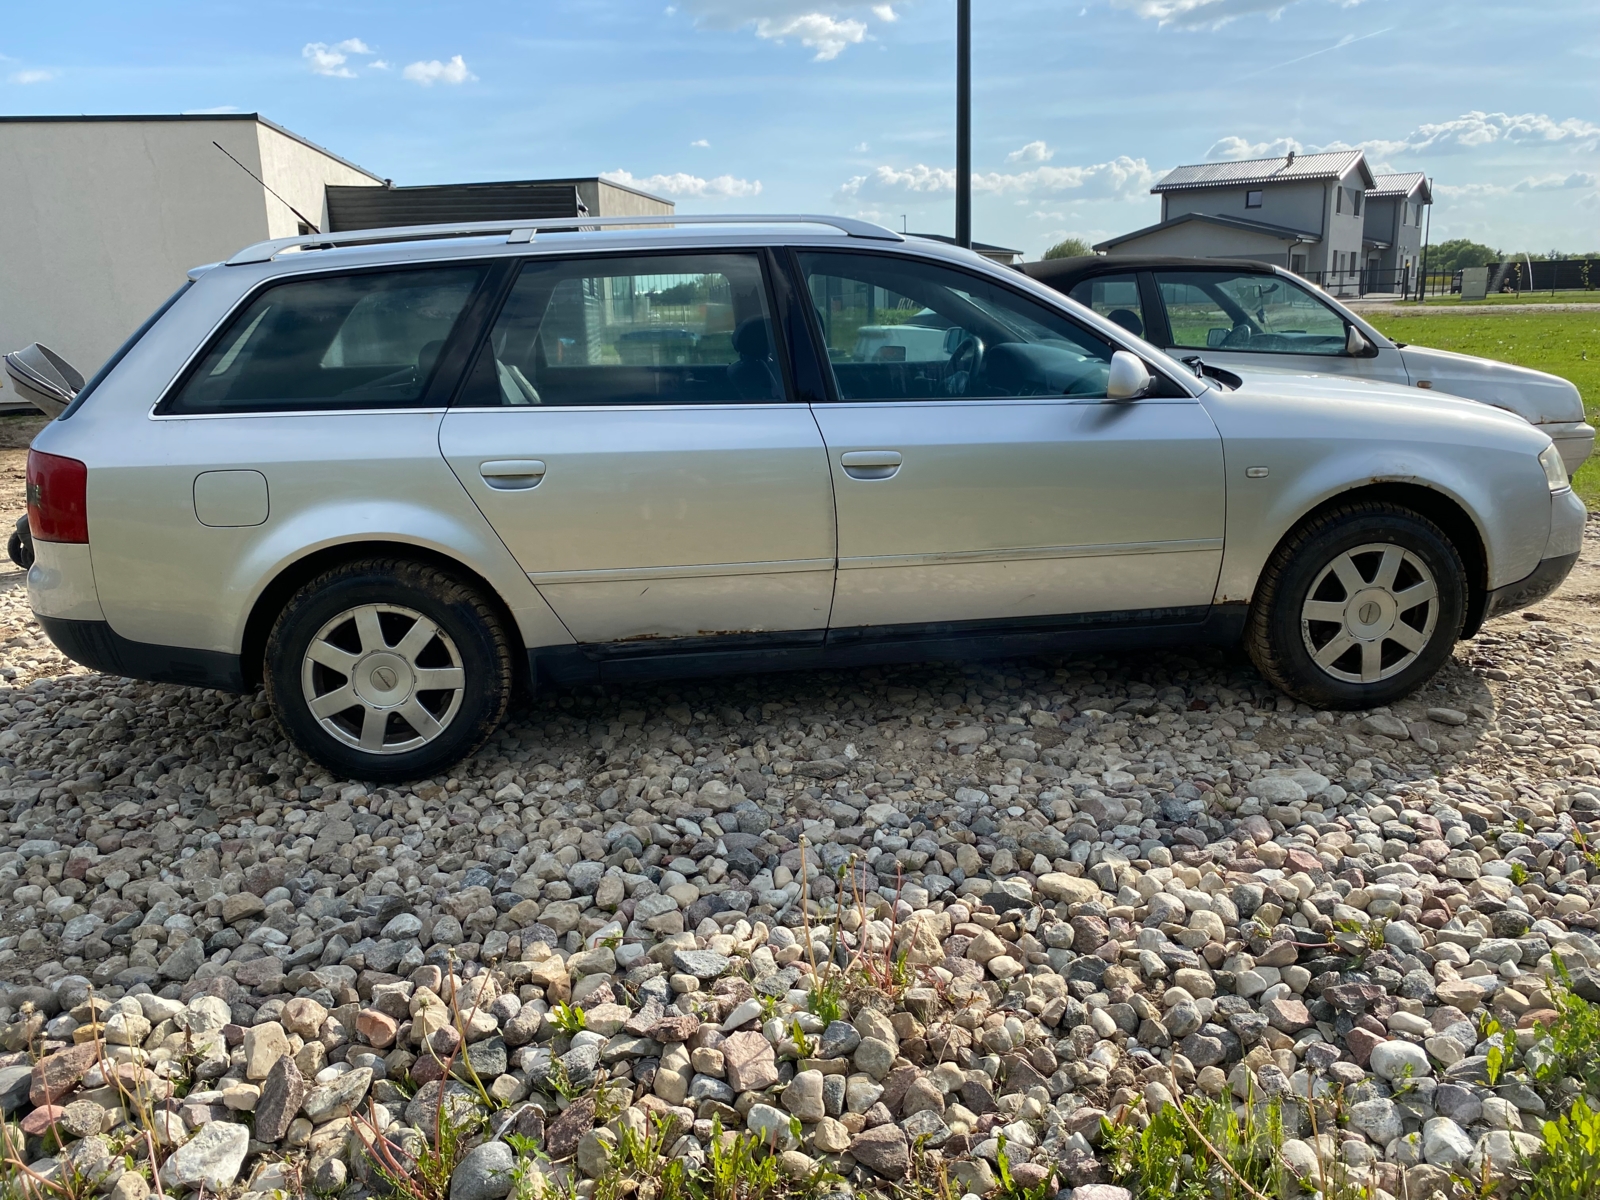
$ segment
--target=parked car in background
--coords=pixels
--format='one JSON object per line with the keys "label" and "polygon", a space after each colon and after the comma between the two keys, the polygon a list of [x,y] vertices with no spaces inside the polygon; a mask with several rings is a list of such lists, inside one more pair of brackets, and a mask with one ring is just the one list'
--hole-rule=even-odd
{"label": "parked car in background", "polygon": [[[1117,323],[977,254],[840,217],[650,217],[327,234],[262,243],[202,269],[35,440],[28,464],[31,606],[56,646],[93,670],[231,691],[262,687],[284,729],[308,755],[351,778],[397,780],[433,776],[484,742],[502,717],[515,684],[591,684],[687,674],[1242,640],[1268,680],[1316,707],[1371,707],[1415,690],[1486,617],[1545,597],[1577,561],[1585,518],[1551,438],[1514,416],[1449,396],[1324,377],[1241,370],[1232,383],[1203,376]],[[715,302],[675,309],[626,302],[688,277]]]}
{"label": "parked car in background", "polygon": [[1243,367],[1338,375],[1459,395],[1514,412],[1549,435],[1557,443],[1569,475],[1592,453],[1596,431],[1586,423],[1581,395],[1572,383],[1551,374],[1476,357],[1394,342],[1317,287],[1283,269],[1254,261],[1182,257],[1088,256],[1024,264],[1021,270],[1182,359],[1197,355],[1210,364],[1230,369]]}

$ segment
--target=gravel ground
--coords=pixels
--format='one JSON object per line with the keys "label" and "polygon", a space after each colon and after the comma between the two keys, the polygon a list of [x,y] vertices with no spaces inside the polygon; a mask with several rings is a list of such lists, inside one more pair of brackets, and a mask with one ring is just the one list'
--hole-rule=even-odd
{"label": "gravel ground", "polygon": [[[262,700],[90,675],[57,656],[30,617],[20,571],[0,578],[0,1109],[19,1121],[40,1174],[72,1163],[118,1200],[143,1200],[149,1181],[125,1167],[127,1095],[155,1104],[170,1191],[373,1190],[362,1136],[413,1152],[438,1103],[496,1111],[489,1130],[534,1137],[556,1162],[530,1169],[593,1178],[622,1127],[671,1120],[675,1155],[703,1156],[713,1123],[764,1131],[796,1174],[826,1162],[864,1195],[906,1175],[918,1138],[968,1192],[990,1189],[1001,1133],[1019,1181],[1056,1167],[1081,1200],[1115,1200],[1096,1147],[1103,1112],[1135,1120],[1181,1093],[1302,1096],[1342,1083],[1349,1124],[1320,1143],[1386,1196],[1425,1196],[1451,1170],[1531,1144],[1545,1101],[1526,1085],[1489,1087],[1477,1017],[1492,1009],[1525,1043],[1551,1001],[1545,982],[1556,949],[1600,1000],[1600,890],[1573,833],[1600,834],[1600,651],[1595,650],[1598,546],[1560,593],[1535,611],[1493,621],[1424,692],[1388,711],[1317,713],[1270,691],[1242,657],[1208,650],[770,676],[525,700],[493,742],[450,776],[389,789],[329,777],[286,744]],[[805,1011],[810,970],[834,958],[881,965],[904,950],[907,987],[852,988],[831,1024]],[[510,1144],[495,1135],[457,1167],[450,1200],[494,1200],[512,1187]],[[1297,1175],[1312,1175],[1319,1144],[1292,1122],[1281,1153]],[[799,903],[802,850],[814,906],[809,945]],[[12,451],[0,451],[1,501],[16,504]],[[587,1029],[561,1029],[557,1001],[585,1009]],[[463,1086],[469,1062],[485,1092]]]}

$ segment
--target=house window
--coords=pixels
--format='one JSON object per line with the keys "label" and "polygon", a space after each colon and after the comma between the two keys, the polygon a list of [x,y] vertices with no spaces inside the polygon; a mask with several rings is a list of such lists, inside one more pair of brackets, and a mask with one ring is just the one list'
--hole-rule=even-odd
{"label": "house window", "polygon": [[1307,256],[1302,253],[1298,253],[1290,255],[1290,270],[1295,273],[1303,276],[1305,274],[1307,265]]}
{"label": "house window", "polygon": [[1358,189],[1352,190],[1353,215],[1360,216],[1362,211],[1362,205],[1364,193]]}
{"label": "house window", "polygon": [[1345,189],[1339,187],[1336,191],[1336,213],[1343,213],[1343,198]]}
{"label": "house window", "polygon": [[1400,223],[1403,227],[1409,223],[1410,206],[1409,203],[1402,202],[1400,209]]}
{"label": "house window", "polygon": [[1246,192],[1245,204],[1246,208],[1261,208],[1263,193],[1261,190],[1250,190]]}

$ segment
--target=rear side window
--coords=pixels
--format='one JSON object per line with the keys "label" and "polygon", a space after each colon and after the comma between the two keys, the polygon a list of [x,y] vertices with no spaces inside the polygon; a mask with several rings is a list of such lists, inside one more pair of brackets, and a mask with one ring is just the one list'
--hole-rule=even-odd
{"label": "rear side window", "polygon": [[1071,290],[1070,297],[1099,313],[1139,337],[1145,337],[1147,326],[1135,274],[1128,273],[1102,276],[1080,282]]}
{"label": "rear side window", "polygon": [[235,316],[162,411],[179,414],[405,407],[423,404],[439,356],[484,274],[483,267],[452,267],[301,279],[266,289]]}
{"label": "rear side window", "polygon": [[712,404],[781,401],[786,395],[773,349],[772,324],[760,259],[754,254],[710,254],[539,261],[525,264],[471,371],[457,405],[475,407],[571,406],[641,404]]}

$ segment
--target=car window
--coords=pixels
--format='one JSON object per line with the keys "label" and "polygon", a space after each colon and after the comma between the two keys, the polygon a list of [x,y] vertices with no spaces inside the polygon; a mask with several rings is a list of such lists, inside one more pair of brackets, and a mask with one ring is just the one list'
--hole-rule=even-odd
{"label": "car window", "polygon": [[1146,337],[1147,326],[1135,274],[1102,275],[1079,283],[1070,291],[1071,298],[1081,303],[1139,337]]}
{"label": "car window", "polygon": [[887,256],[818,252],[799,255],[802,272],[818,316],[840,399],[998,398],[1020,396],[1104,396],[1113,346],[1051,309],[978,277],[932,264]]}
{"label": "car window", "polygon": [[232,319],[163,411],[184,414],[312,409],[404,407],[423,403],[439,355],[485,272],[481,266],[324,276],[279,284],[260,293]]}
{"label": "car window", "polygon": [[1344,353],[1347,335],[1344,320],[1339,314],[1301,285],[1278,275],[1207,271],[1157,272],[1156,277],[1172,332],[1173,346],[1188,348],[1215,348],[1250,352],[1336,355]]}
{"label": "car window", "polygon": [[475,363],[456,405],[477,407],[550,405],[687,404],[779,401],[785,396],[781,372],[773,352],[772,325],[760,260],[751,253],[531,261],[523,267]]}

